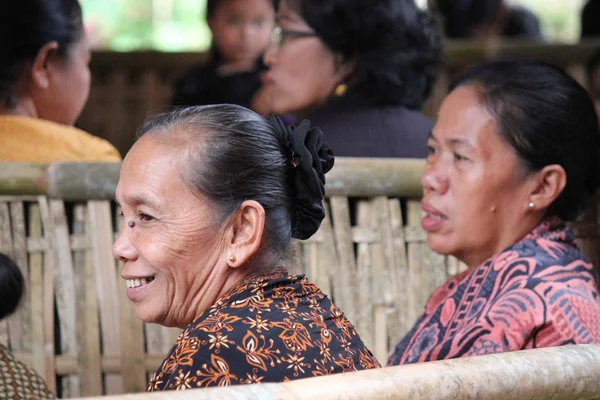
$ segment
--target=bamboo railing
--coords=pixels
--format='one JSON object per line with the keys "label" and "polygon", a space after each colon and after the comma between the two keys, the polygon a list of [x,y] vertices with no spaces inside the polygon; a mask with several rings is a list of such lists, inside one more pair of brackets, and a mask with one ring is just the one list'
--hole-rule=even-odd
{"label": "bamboo railing", "polygon": [[[145,388],[149,373],[154,372],[174,342],[179,330],[141,323],[125,295],[125,284],[118,276],[119,266],[110,252],[115,235],[123,223],[116,206],[112,201],[120,169],[119,163],[80,164],[76,163],[58,163],[49,165],[0,163],[0,250],[12,256],[23,269],[28,289],[25,301],[19,311],[7,321],[0,322],[0,343],[7,345],[13,353],[36,369],[64,397],[70,397],[140,392]],[[412,326],[432,291],[464,267],[454,259],[435,254],[426,245],[426,236],[420,225],[420,178],[423,160],[383,159],[351,159],[337,158],[335,167],[327,176],[326,218],[317,234],[308,241],[298,243],[299,257],[292,269],[292,273],[303,273],[333,299],[353,323],[364,342],[384,365],[391,349]],[[598,265],[598,220],[594,209],[586,218],[573,226],[584,251]]]}
{"label": "bamboo railing", "polygon": [[292,400],[309,399],[332,400],[525,400],[591,400],[600,398],[600,346],[580,345],[555,348],[541,349],[468,358],[347,373],[275,384],[244,385],[221,388],[199,389],[180,392],[165,392],[94,398],[109,400],[148,400],[159,399],[182,400],[260,399],[265,400]]}

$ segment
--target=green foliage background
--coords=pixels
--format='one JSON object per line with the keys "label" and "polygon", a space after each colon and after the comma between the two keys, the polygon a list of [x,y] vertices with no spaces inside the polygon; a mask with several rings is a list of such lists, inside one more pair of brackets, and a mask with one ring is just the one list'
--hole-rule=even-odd
{"label": "green foliage background", "polygon": [[[84,16],[94,47],[118,51],[128,51],[152,49],[162,51],[204,51],[210,46],[211,34],[205,22],[205,0],[80,0],[84,10]],[[574,43],[579,39],[579,16],[584,0],[507,0],[511,3],[524,5],[536,13],[540,19],[545,36],[551,41]],[[427,0],[416,0],[419,5],[424,6]]]}

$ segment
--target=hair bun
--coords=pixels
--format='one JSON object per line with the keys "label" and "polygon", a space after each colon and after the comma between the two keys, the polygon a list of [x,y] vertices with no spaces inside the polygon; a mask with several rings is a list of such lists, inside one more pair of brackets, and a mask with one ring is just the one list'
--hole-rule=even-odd
{"label": "hair bun", "polygon": [[274,115],[269,119],[270,123],[283,140],[288,151],[287,156],[291,165],[290,176],[295,192],[294,210],[292,214],[292,237],[303,240],[312,236],[318,229],[325,216],[323,201],[325,193],[325,174],[331,170],[334,164],[333,152],[323,139],[323,134],[320,128],[311,126],[310,120],[303,120],[298,126],[290,125],[285,125],[279,116]]}

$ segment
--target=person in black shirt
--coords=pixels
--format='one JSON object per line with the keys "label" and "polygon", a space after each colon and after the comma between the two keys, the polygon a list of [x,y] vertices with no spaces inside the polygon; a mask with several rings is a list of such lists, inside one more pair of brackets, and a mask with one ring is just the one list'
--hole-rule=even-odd
{"label": "person in black shirt", "polygon": [[529,10],[521,6],[515,5],[509,5],[503,0],[434,0],[432,7],[441,17],[444,23],[444,28],[446,36],[453,39],[484,38],[495,36],[507,38],[536,39],[543,39],[538,18]]}
{"label": "person in black shirt", "polygon": [[225,103],[236,104],[248,107],[254,95],[261,85],[260,74],[263,68],[262,54],[268,45],[274,22],[274,10],[271,0],[207,0],[207,21],[213,35],[213,44],[211,50],[211,59],[208,64],[196,66],[189,70],[175,85],[173,102],[175,106],[203,105]]}

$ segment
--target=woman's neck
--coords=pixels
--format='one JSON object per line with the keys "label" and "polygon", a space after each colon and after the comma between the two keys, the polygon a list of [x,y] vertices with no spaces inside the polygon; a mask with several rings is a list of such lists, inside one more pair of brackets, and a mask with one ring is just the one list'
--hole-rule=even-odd
{"label": "woman's neck", "polygon": [[19,100],[16,105],[17,106],[12,107],[8,107],[4,105],[0,105],[0,115],[9,115],[30,117],[34,118],[38,118],[38,114],[35,106],[33,101],[23,100]]}

